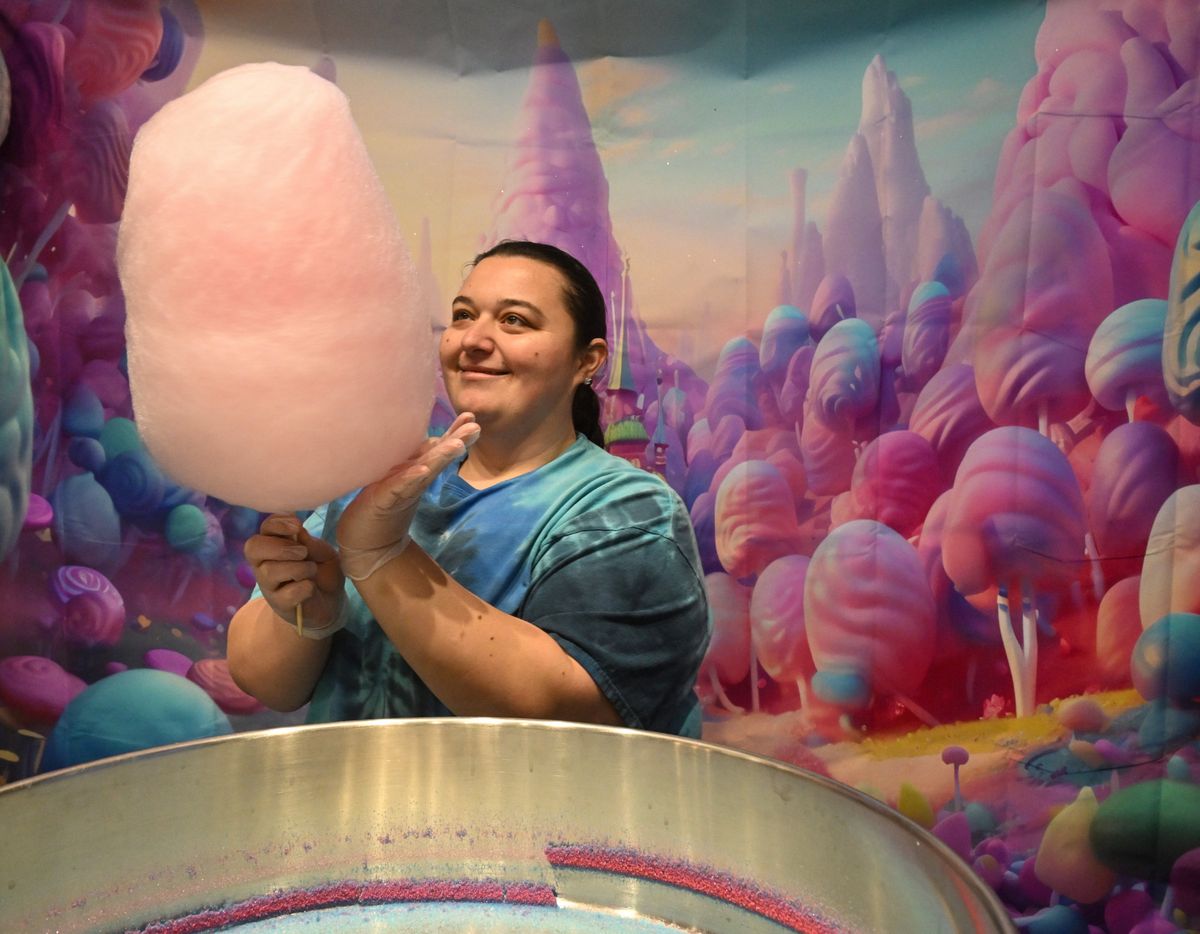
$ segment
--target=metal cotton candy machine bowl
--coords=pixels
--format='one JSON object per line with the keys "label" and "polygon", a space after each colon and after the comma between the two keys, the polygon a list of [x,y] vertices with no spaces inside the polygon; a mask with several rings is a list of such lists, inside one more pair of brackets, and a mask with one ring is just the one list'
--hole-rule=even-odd
{"label": "metal cotton candy machine bowl", "polygon": [[[1012,929],[997,898],[946,846],[885,806],[836,782],[789,766],[704,743],[627,730],[534,721],[448,719],[344,723],[247,733],[139,752],[25,780],[0,789],[0,931],[218,930],[395,930],[562,931],[687,930],[710,932],[992,932]],[[362,920],[390,905],[393,920]]]}

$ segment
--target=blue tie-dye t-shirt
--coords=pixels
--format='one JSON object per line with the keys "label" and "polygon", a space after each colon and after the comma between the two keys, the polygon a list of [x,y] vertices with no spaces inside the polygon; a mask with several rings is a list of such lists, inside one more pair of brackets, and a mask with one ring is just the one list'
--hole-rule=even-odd
{"label": "blue tie-dye t-shirt", "polygon": [[[562,456],[534,471],[479,491],[460,478],[455,464],[438,476],[424,496],[411,530],[412,538],[458,582],[495,607],[540,626],[589,673],[629,727],[699,736],[699,712],[693,684],[709,637],[709,619],[695,537],[683,502],[661,479],[609,454],[581,436]],[[347,626],[332,637],[330,657],[310,701],[309,722],[450,714],[392,645],[353,586],[347,582]],[[316,511],[306,524],[312,533],[334,543],[337,519],[352,495]]]}

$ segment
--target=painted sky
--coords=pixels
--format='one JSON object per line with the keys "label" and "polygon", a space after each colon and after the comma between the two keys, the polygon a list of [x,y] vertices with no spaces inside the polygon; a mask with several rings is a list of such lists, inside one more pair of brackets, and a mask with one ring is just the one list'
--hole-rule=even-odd
{"label": "painted sky", "polygon": [[808,170],[807,215],[821,226],[847,144],[859,121],[863,74],[874,55],[881,54],[912,102],[918,151],[932,191],[977,233],[989,209],[995,164],[1004,136],[1012,125],[1021,88],[1034,72],[1033,44],[1045,3],[1021,0],[987,2],[908,0],[614,0],[550,3],[527,0],[309,0],[198,0],[207,35],[192,85],[232,65],[265,59],[307,65],[329,55],[401,221],[417,243],[422,219],[429,218],[435,272],[447,297],[490,224],[536,45],[538,20],[549,17],[576,68],[609,186],[614,233],[629,256],[640,312],[660,346],[685,358],[707,376],[725,339],[759,326],[776,302],[781,250],[788,246],[792,214],[789,175],[796,167]]}

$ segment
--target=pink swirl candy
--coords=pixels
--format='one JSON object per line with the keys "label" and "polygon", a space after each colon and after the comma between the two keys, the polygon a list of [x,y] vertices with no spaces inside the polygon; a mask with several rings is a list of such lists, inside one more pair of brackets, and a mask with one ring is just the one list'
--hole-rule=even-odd
{"label": "pink swirl candy", "polygon": [[78,41],[68,62],[69,72],[78,83],[80,92],[86,100],[110,97],[130,86],[153,62],[162,39],[163,24],[159,0],[124,0],[120,3],[82,4],[82,20],[78,26]]}
{"label": "pink swirl candy", "polygon": [[249,715],[265,709],[257,699],[241,690],[234,682],[229,671],[228,660],[221,658],[198,659],[188,670],[185,676],[204,690],[224,713],[238,715]]}
{"label": "pink swirl candy", "polygon": [[805,585],[804,614],[812,656],[818,671],[856,671],[881,693],[910,693],[920,686],[932,661],[935,639],[935,607],[917,551],[895,531],[874,520],[855,520],[833,530],[817,549],[810,561]]}
{"label": "pink swirl candy", "polygon": [[943,542],[943,562],[947,573],[959,591],[968,597],[994,586],[1027,581],[1040,587],[1075,579],[1084,559],[1084,508],[1079,485],[1065,456],[1050,440],[1027,428],[1004,427],[987,432],[970,447],[958,470],[951,495]]}
{"label": "pink swirl candy", "polygon": [[120,640],[126,620],[125,607],[122,597],[113,584],[101,573],[89,567],[68,564],[57,569],[51,579],[51,594],[62,609],[60,632],[68,642],[87,648],[116,645]]}
{"label": "pink swirl candy", "polygon": [[995,426],[982,407],[976,387],[974,369],[968,364],[959,363],[944,368],[932,377],[918,395],[909,422],[909,429],[925,438],[933,446],[944,480],[951,482],[966,451],[977,438]]}
{"label": "pink swirl candy", "polygon": [[64,670],[60,665],[48,658],[25,655],[0,659],[0,700],[23,721],[40,724],[52,723],[58,719],[69,702],[87,687],[82,680]]}
{"label": "pink swirl candy", "polygon": [[810,373],[809,398],[806,415],[811,413],[828,426],[850,432],[857,420],[872,413],[878,404],[880,383],[880,362],[877,338],[870,325],[859,319],[853,318],[836,323],[821,339],[814,356]]}
{"label": "pink swirl candy", "polygon": [[800,537],[792,492],[780,471],[766,460],[752,460],[738,465],[726,476],[717,493],[715,516],[717,553],[723,567],[735,578],[747,578],[759,573],[775,559],[800,551]]}

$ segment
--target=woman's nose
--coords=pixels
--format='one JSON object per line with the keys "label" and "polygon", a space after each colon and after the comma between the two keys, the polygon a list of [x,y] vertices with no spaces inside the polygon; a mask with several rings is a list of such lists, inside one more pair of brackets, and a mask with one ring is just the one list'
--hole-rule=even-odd
{"label": "woman's nose", "polygon": [[481,316],[473,321],[462,333],[462,346],[466,349],[490,349],[493,341],[491,326],[486,318]]}

